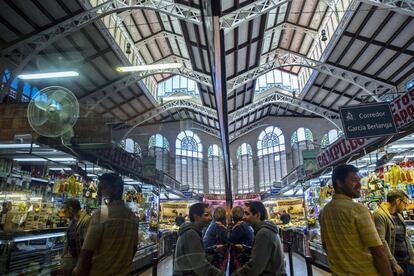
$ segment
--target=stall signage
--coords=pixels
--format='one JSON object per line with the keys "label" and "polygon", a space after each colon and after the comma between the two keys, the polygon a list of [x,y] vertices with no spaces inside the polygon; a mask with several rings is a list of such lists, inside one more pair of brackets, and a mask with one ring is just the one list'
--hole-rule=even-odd
{"label": "stall signage", "polygon": [[340,107],[341,118],[346,138],[349,139],[363,138],[374,137],[394,134],[398,132],[395,124],[389,103],[375,103],[371,104],[352,106],[344,106]]}
{"label": "stall signage", "polygon": [[277,196],[277,195],[280,190],[280,188],[271,188],[270,191],[271,196]]}
{"label": "stall signage", "polygon": [[302,151],[303,165],[305,173],[307,176],[311,174],[318,169],[318,164],[316,159],[318,154],[317,150],[304,150]]}
{"label": "stall signage", "polygon": [[414,88],[407,93],[397,98],[390,104],[391,108],[397,128],[400,130],[402,128],[406,126],[414,121]]}
{"label": "stall signage", "polygon": [[[348,140],[343,137],[331,145],[325,150],[320,153],[317,158],[319,168],[323,168],[331,165],[338,161],[367,146],[375,142],[381,138],[368,138],[350,139]],[[407,93],[397,98],[392,102],[390,104],[391,109],[397,129],[400,131],[410,124],[414,123],[414,90],[412,90]]]}
{"label": "stall signage", "polygon": [[192,198],[193,196],[193,192],[183,192],[183,195],[187,198]]}

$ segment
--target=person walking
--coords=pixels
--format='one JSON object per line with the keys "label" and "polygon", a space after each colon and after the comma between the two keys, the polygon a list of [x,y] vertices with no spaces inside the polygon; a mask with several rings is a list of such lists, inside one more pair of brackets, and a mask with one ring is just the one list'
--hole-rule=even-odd
{"label": "person walking", "polygon": [[203,244],[207,254],[211,255],[211,263],[216,267],[223,271],[226,271],[228,258],[227,246],[228,240],[227,234],[226,219],[226,210],[222,207],[218,207],[214,210],[213,217],[213,221],[209,225],[203,238]]}
{"label": "person walking", "polygon": [[231,275],[242,276],[271,275],[286,275],[285,268],[284,254],[282,249],[282,245],[279,237],[278,228],[270,221],[266,221],[267,217],[267,212],[265,207],[262,202],[257,201],[247,202],[244,211],[244,215],[243,219],[252,226],[255,232],[254,242],[253,243],[251,257],[247,263]]}
{"label": "person walking", "polygon": [[173,275],[181,276],[184,275],[224,275],[226,274],[218,269],[207,260],[205,250],[203,245],[201,233],[203,228],[207,226],[211,220],[211,214],[207,204],[201,203],[194,203],[189,210],[189,216],[190,222],[183,223],[178,231],[179,236],[176,245],[174,264],[174,271]]}
{"label": "person walking", "polygon": [[371,215],[368,209],[361,204],[354,202],[352,198],[359,198],[361,194],[360,190],[361,186],[360,179],[357,168],[351,165],[340,165],[335,168],[332,173],[332,180],[335,192],[332,199],[322,210],[319,215],[319,221],[321,229],[321,237],[323,247],[327,254],[330,269],[334,275],[362,275],[366,276],[373,275],[392,275],[391,267],[382,242],[377,232]]}
{"label": "person walking", "polygon": [[228,240],[231,245],[231,250],[230,273],[238,269],[248,262],[250,258],[252,243],[253,245],[254,233],[253,228],[244,221],[243,222],[244,211],[241,206],[236,206],[231,210],[232,215],[233,225],[231,226]]}
{"label": "person walking", "polygon": [[414,275],[414,251],[401,212],[407,207],[408,201],[408,195],[401,190],[393,190],[388,192],[386,199],[386,202],[382,203],[373,214],[376,228],[381,239],[388,257],[391,263],[394,273],[400,275]]}
{"label": "person walking", "polygon": [[82,249],[78,264],[73,271],[73,275],[101,275],[130,275],[132,267],[132,261],[137,249],[138,241],[138,220],[133,213],[124,203],[122,199],[123,189],[124,184],[121,178],[117,174],[111,173],[105,173],[99,177],[98,195],[101,200],[101,208],[92,215],[90,224]]}
{"label": "person walking", "polygon": [[66,239],[61,259],[61,268],[63,275],[71,275],[72,271],[75,267],[79,256],[80,256],[81,248],[85,239],[90,220],[91,217],[81,208],[80,202],[76,199],[67,199],[64,204],[64,213],[66,218],[70,220],[69,228],[67,228]]}

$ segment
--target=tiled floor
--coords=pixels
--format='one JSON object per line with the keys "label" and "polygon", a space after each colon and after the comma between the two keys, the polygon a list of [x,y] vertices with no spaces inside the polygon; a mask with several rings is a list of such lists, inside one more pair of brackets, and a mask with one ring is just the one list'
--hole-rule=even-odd
{"label": "tiled floor", "polygon": [[[294,274],[296,276],[307,276],[306,264],[305,263],[304,259],[300,256],[296,254],[293,254]],[[168,276],[172,275],[172,257],[170,256],[165,259],[159,263],[157,271],[157,275],[160,276]],[[313,275],[316,276],[324,276],[331,275],[331,274],[323,271],[315,267],[313,267]],[[152,269],[149,269],[143,273],[140,274],[140,276],[152,276]],[[289,263],[288,258],[286,253],[286,267],[288,275],[291,276],[289,272]]]}

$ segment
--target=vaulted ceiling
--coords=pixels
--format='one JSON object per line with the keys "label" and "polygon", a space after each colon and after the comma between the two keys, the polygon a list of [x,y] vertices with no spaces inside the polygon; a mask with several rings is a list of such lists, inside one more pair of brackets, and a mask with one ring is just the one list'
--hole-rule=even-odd
{"label": "vaulted ceiling", "polygon": [[[199,0],[110,1],[82,0],[0,0],[0,42],[2,61],[0,69],[8,68],[13,72],[74,68],[81,74],[77,79],[60,80],[58,84],[71,90],[90,110],[112,118],[121,125],[152,124],[174,121],[191,120],[213,133],[218,130],[216,97],[213,91],[208,46],[201,16],[201,4]],[[225,34],[225,57],[230,135],[241,135],[268,116],[321,117],[335,120],[340,106],[386,99],[383,94],[391,95],[400,92],[405,82],[414,76],[414,12],[411,6],[388,6],[377,0],[352,1],[314,0],[268,0],[252,1],[230,0],[221,2],[220,22]],[[177,74],[196,80],[200,94],[199,98],[160,103],[155,98],[156,84]],[[274,87],[259,94],[255,92],[257,77],[276,68],[304,80],[300,91],[294,94],[282,87]],[[176,62],[183,63],[183,69],[131,76],[118,73],[115,68],[122,65],[155,64]],[[57,84],[53,81],[32,81],[32,85],[43,87]],[[329,30],[325,22],[341,19],[336,30]],[[322,43],[322,30],[331,34],[328,41]],[[315,61],[314,47],[323,49]],[[131,44],[132,54],[126,54],[126,42]],[[309,76],[303,78],[307,67]],[[135,5],[133,10],[127,5]]]}

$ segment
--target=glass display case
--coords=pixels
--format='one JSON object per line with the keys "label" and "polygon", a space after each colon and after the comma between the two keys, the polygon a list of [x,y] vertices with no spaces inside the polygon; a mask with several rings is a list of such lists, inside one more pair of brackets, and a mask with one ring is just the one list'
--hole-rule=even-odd
{"label": "glass display case", "polygon": [[139,230],[138,234],[139,240],[138,248],[133,260],[132,268],[132,272],[137,272],[142,270],[146,267],[151,265],[153,261],[158,255],[158,242],[157,231],[152,231],[150,228],[150,223],[146,222],[139,222]]}
{"label": "glass display case", "polygon": [[63,251],[66,232],[66,228],[62,228],[58,229],[51,229],[10,233],[0,232],[0,274],[21,274],[46,275],[57,269],[60,264],[60,257]]}
{"label": "glass display case", "polygon": [[314,228],[309,230],[309,244],[310,254],[314,262],[325,267],[329,267],[327,256],[323,248],[321,239],[320,230],[319,228]]}

